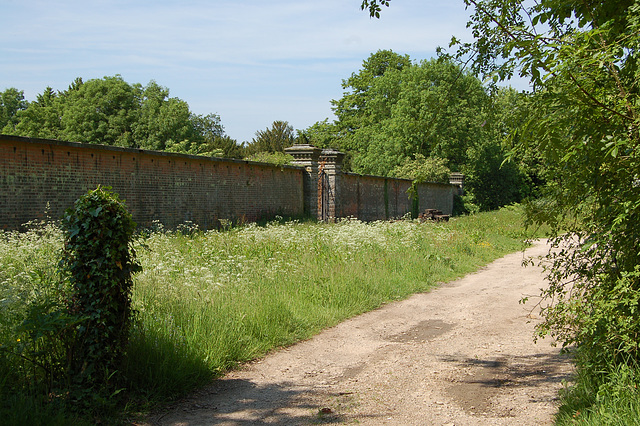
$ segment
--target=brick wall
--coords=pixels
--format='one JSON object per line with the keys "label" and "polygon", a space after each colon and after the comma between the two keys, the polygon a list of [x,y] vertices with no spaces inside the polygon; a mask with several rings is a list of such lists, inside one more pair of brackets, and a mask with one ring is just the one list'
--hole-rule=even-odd
{"label": "brick wall", "polygon": [[424,183],[418,184],[417,188],[419,203],[419,211],[423,212],[427,209],[436,209],[442,211],[444,214],[451,215],[453,211],[453,201],[454,197],[458,192],[459,187],[453,184],[433,183]]}
{"label": "brick wall", "polygon": [[[58,218],[79,196],[98,185],[111,186],[125,201],[136,222],[142,226],[150,226],[155,219],[171,229],[186,221],[192,221],[204,229],[217,228],[222,220],[249,222],[276,216],[301,216],[306,212],[321,219],[352,216],[367,221],[399,217],[413,210],[407,193],[412,181],[406,180],[342,173],[340,164],[343,154],[333,150],[320,150],[309,145],[289,147],[300,166],[281,167],[237,160],[219,159],[171,153],[0,135],[0,229],[19,229],[22,224],[34,219],[44,219],[47,208],[49,217]],[[418,189],[419,210],[437,209],[451,215],[456,186],[448,184],[419,184]],[[318,181],[318,170],[327,184]]]}
{"label": "brick wall", "polygon": [[303,212],[303,170],[297,167],[277,167],[263,164],[168,153],[0,135],[0,229],[16,229],[29,220],[43,218],[48,204],[50,216],[57,219],[82,194],[98,185],[111,186],[125,201],[138,225],[147,226],[154,220],[160,220],[165,226],[174,227],[186,221],[193,221],[205,229],[219,226],[219,219],[252,221],[277,215],[300,216]]}
{"label": "brick wall", "polygon": [[[341,178],[339,210],[338,217],[354,216],[362,220],[376,220],[400,217],[412,211],[412,202],[409,198],[407,191],[411,186],[411,181],[409,180],[360,175],[345,173]],[[453,207],[453,186],[447,184],[425,183],[418,185],[419,210],[432,209],[439,209],[445,214],[451,214]]]}

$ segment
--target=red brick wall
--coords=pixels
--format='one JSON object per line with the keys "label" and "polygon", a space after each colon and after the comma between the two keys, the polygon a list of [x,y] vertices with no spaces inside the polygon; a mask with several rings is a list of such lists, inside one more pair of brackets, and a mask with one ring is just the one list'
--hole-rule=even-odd
{"label": "red brick wall", "polygon": [[435,209],[440,210],[445,214],[451,215],[453,210],[453,198],[457,191],[457,187],[451,184],[433,183],[423,183],[418,185],[419,211],[423,212],[427,209]]}
{"label": "red brick wall", "polygon": [[149,226],[153,220],[158,220],[168,227],[174,227],[186,221],[192,221],[204,228],[219,227],[219,219],[252,221],[277,215],[300,216],[303,212],[303,171],[296,167],[276,167],[262,164],[169,153],[8,136],[0,135],[0,229],[16,229],[29,220],[44,217],[47,204],[51,218],[57,218],[82,194],[98,185],[111,186],[125,201],[136,222],[142,226]]}
{"label": "red brick wall", "polygon": [[[411,212],[412,204],[406,191],[411,187],[411,181],[408,180],[359,175],[346,173],[341,176],[337,213],[338,217],[353,216],[365,221],[374,220],[381,220],[399,217]],[[428,183],[418,184],[419,210],[432,209],[442,210],[444,214],[451,214],[453,206],[453,186],[448,184]]]}
{"label": "red brick wall", "polygon": [[[410,186],[412,182],[379,177],[350,174],[342,174],[340,185],[338,216],[353,216],[363,220],[377,220],[401,216],[412,209],[406,191]],[[385,208],[385,181],[387,188],[387,205]]]}

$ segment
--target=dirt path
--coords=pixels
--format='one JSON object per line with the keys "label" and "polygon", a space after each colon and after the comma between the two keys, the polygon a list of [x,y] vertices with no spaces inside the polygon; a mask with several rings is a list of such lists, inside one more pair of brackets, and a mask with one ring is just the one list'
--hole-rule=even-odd
{"label": "dirt path", "polygon": [[[370,425],[551,425],[557,404],[557,391],[571,375],[570,362],[546,341],[532,342],[533,325],[540,320],[530,313],[531,301],[525,307],[518,302],[524,296],[536,297],[544,284],[540,269],[521,266],[523,253],[515,253],[500,259],[478,272],[425,294],[420,294],[347,321],[309,340],[280,351],[230,374],[167,411],[150,419],[153,425],[226,425],[271,424],[288,425],[336,423]],[[535,256],[546,253],[546,245],[539,243],[527,251],[526,255]]]}

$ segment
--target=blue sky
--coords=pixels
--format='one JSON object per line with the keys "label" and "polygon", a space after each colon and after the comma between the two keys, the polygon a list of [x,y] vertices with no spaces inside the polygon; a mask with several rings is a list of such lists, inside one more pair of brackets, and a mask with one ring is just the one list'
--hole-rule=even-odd
{"label": "blue sky", "polygon": [[70,1],[0,0],[0,91],[12,86],[25,92],[25,97],[31,101],[48,86],[63,91],[78,76],[85,80],[120,74],[126,82],[146,85],[151,79],[170,90],[170,95],[187,101],[192,111],[199,114],[218,113],[227,134],[239,142],[252,140],[256,131],[269,127],[274,120],[286,120],[296,129],[303,129],[325,118],[333,119],[330,101],[342,97],[341,81],[360,69],[363,60],[378,49],[390,49],[418,60],[434,57],[437,46],[446,47],[452,35],[466,40],[470,38],[466,25],[469,14],[461,0],[392,0],[390,8],[384,8],[381,19],[370,19],[367,13],[360,10],[360,0],[174,0],[99,0]]}

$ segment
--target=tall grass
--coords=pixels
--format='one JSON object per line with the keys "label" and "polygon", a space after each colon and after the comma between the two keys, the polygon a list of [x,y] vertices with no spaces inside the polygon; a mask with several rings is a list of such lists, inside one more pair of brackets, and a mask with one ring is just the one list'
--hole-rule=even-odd
{"label": "tall grass", "polygon": [[63,233],[54,222],[34,222],[26,225],[28,229],[25,233],[9,232],[0,233],[0,423],[10,425],[65,425],[71,423],[84,424],[72,413],[65,413],[56,402],[52,401],[50,385],[47,380],[47,372],[34,361],[34,354],[41,353],[41,357],[61,355],[61,348],[55,342],[31,339],[24,326],[36,310],[44,311],[59,303],[64,291],[58,278],[58,265]]}
{"label": "tall grass", "polygon": [[[238,364],[310,336],[345,319],[461,276],[505,254],[523,248],[522,216],[518,208],[508,208],[500,211],[453,219],[447,223],[422,223],[410,221],[364,223],[356,220],[344,220],[337,224],[297,223],[270,223],[263,227],[252,225],[221,231],[202,232],[191,229],[174,232],[160,230],[140,235],[135,246],[144,271],[136,276],[133,300],[137,315],[122,376],[127,401],[137,406],[173,398],[224,373]],[[60,297],[56,274],[57,257],[62,241],[60,231],[49,225],[36,232],[0,234],[0,390],[3,400],[0,415],[17,407],[6,402],[7,392],[21,391],[27,402],[33,388],[27,385],[35,380],[28,362],[16,356],[20,326],[28,308],[41,299]],[[43,402],[35,411],[47,409]]]}
{"label": "tall grass", "polygon": [[355,220],[344,220],[337,224],[317,224],[290,222],[259,227],[252,225],[222,232],[214,231],[194,234],[157,232],[142,240],[138,253],[144,269],[136,280],[135,305],[140,317],[131,346],[127,376],[132,379],[132,386],[154,392],[153,398],[168,397],[209,380],[241,362],[261,356],[273,349],[306,338],[345,319],[414,293],[428,290],[438,283],[459,277],[505,254],[523,248],[520,211],[506,209],[502,211],[455,219],[447,223],[423,223],[411,221],[365,223]]}
{"label": "tall grass", "polygon": [[611,368],[610,372],[603,372],[599,375],[594,375],[593,371],[578,367],[575,383],[561,392],[561,398],[562,404],[556,417],[556,424],[560,426],[568,425],[587,426],[607,425],[616,426],[640,426],[640,390],[638,386],[640,382],[640,367],[626,364],[621,364]]}

